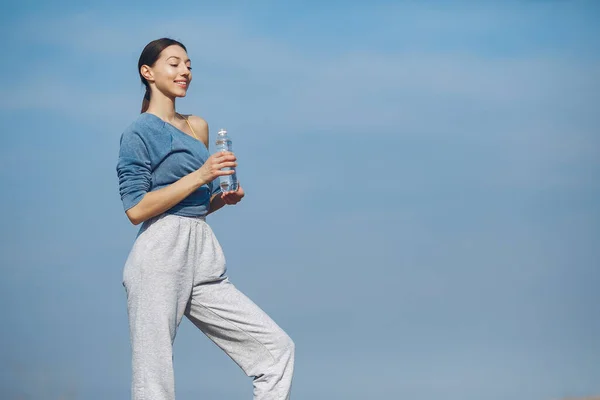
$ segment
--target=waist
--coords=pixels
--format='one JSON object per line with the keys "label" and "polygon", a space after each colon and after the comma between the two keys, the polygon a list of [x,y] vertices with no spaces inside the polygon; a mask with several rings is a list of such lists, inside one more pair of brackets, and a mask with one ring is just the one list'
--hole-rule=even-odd
{"label": "waist", "polygon": [[180,227],[183,226],[196,226],[201,229],[209,228],[210,229],[205,216],[201,215],[185,216],[168,212],[164,212],[146,220],[142,223],[136,235],[136,239],[138,238],[147,231],[154,231],[158,229],[159,231],[170,232],[168,226],[174,226]]}
{"label": "waist", "polygon": [[166,211],[168,212],[163,213],[163,216],[173,216],[186,219],[201,221],[205,222],[206,220],[206,215],[189,215],[185,212],[180,211],[174,212]]}
{"label": "waist", "polygon": [[173,220],[182,220],[186,223],[197,223],[206,226],[206,217],[203,215],[182,215],[174,213],[168,211],[150,218],[144,221],[141,225],[137,233],[136,237],[138,237],[144,232],[154,225],[159,226],[163,226],[164,223],[168,223]]}
{"label": "waist", "polygon": [[170,209],[164,212],[164,214],[176,215],[178,216],[196,218],[205,218],[208,214],[210,204],[208,201],[199,203],[195,202],[190,199],[185,199],[185,200],[177,204]]}

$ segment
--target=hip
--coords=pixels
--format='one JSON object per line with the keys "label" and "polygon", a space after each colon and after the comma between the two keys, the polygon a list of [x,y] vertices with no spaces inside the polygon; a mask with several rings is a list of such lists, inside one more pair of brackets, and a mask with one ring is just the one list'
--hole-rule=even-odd
{"label": "hip", "polygon": [[164,213],[144,221],[140,228],[124,266],[123,279],[127,281],[127,276],[133,274],[151,273],[192,275],[202,277],[201,281],[217,279],[225,274],[225,257],[220,244],[204,216],[189,217],[170,213]]}

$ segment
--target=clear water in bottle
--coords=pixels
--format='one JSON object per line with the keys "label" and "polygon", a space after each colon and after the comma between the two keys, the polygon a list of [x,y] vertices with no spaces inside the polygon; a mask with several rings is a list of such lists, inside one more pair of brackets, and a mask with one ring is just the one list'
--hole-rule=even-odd
{"label": "clear water in bottle", "polygon": [[[230,191],[236,191],[238,187],[237,175],[234,168],[230,167],[226,167],[221,170],[229,170],[233,169],[234,173],[231,175],[226,175],[220,176],[220,187],[223,192]],[[228,135],[226,129],[220,129],[216,141],[216,152],[225,151],[232,151],[232,142]]]}

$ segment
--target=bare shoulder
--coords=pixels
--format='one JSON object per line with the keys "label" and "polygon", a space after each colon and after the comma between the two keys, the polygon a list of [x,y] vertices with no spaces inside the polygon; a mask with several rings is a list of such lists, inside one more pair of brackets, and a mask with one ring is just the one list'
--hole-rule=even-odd
{"label": "bare shoulder", "polygon": [[198,128],[198,130],[203,130],[208,131],[208,125],[206,121],[201,117],[193,115],[188,115],[188,118],[194,129]]}
{"label": "bare shoulder", "polygon": [[192,115],[188,115],[187,117],[194,131],[205,144],[208,148],[209,134],[208,123],[202,118],[198,116]]}

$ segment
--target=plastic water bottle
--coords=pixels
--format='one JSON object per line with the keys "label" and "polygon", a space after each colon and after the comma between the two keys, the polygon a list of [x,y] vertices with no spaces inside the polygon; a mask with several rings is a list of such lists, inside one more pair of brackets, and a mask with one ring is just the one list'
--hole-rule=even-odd
{"label": "plastic water bottle", "polygon": [[[234,168],[230,167],[226,167],[221,170],[227,171],[233,169],[235,172],[231,175],[224,175],[220,176],[220,187],[223,192],[230,191],[236,191],[238,188],[238,182],[236,173]],[[217,152],[224,151],[232,151],[232,142],[228,135],[226,129],[222,129],[218,131],[218,135],[216,141],[216,148]]]}

